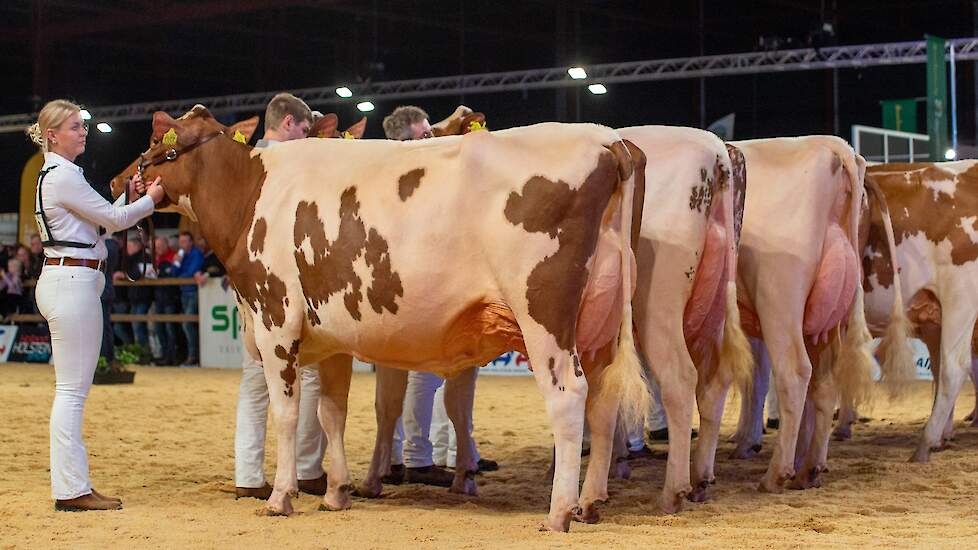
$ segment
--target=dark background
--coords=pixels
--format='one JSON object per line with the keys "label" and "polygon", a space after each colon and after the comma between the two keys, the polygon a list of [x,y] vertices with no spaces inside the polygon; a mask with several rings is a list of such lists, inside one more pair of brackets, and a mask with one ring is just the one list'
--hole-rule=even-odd
{"label": "dark background", "polygon": [[[920,40],[928,33],[950,38],[977,36],[975,0],[703,0],[624,2],[586,0],[309,1],[271,0],[130,0],[97,2],[77,0],[3,0],[0,4],[0,61],[4,84],[0,89],[0,114],[35,112],[46,100],[62,97],[90,106],[399,79],[755,51],[762,37],[780,39],[785,48]],[[616,126],[654,123],[699,126],[736,111],[736,139],[836,132],[832,96],[832,70],[705,79],[705,113],[700,113],[699,79],[608,85],[608,95],[594,96],[582,89],[545,90],[378,102],[369,119],[366,137],[382,138],[381,121],[397,104],[414,103],[427,110],[435,120],[445,117],[461,102],[487,114],[490,128],[502,128],[547,120],[590,121]],[[925,95],[924,64],[839,70],[839,135],[848,139],[851,124],[881,125],[880,100]],[[77,159],[93,182],[105,181],[144,150],[149,136],[149,121],[114,124],[111,135],[91,130],[87,152]],[[22,133],[0,134],[0,212],[17,212],[21,169],[35,148]],[[962,144],[975,144],[975,62],[958,62],[959,137]],[[360,117],[352,103],[322,109],[337,112],[344,127]],[[826,22],[833,25],[834,35],[818,32]],[[233,115],[229,123],[258,112]]]}

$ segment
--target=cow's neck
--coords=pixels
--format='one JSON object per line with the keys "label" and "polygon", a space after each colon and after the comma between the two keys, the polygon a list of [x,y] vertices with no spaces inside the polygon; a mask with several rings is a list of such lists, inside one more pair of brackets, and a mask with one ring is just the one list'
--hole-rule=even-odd
{"label": "cow's neck", "polygon": [[236,257],[242,254],[247,257],[246,239],[254,216],[255,207],[265,178],[265,171],[260,160],[250,156],[251,148],[217,139],[212,156],[200,160],[201,168],[195,175],[197,179],[190,195],[191,202],[204,236],[224,265],[230,265]]}

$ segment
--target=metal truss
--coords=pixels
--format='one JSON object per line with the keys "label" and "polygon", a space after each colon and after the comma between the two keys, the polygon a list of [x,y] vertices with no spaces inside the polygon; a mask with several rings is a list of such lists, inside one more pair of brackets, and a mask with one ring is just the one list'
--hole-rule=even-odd
{"label": "metal truss", "polygon": [[[758,52],[591,65],[586,67],[588,78],[580,80],[571,79],[564,67],[356,84],[340,83],[331,86],[290,90],[312,106],[317,106],[364,100],[385,100],[570,87],[599,83],[607,84],[826,69],[871,67],[926,62],[926,41],[905,42]],[[206,105],[213,113],[260,112],[276,92],[254,93],[149,102],[88,108],[97,122],[119,122],[149,119],[155,111],[165,111],[175,115],[184,113],[198,103]],[[954,47],[956,60],[978,60],[978,37],[947,40],[948,47]],[[20,131],[32,122],[34,114],[0,115],[0,133]],[[344,100],[335,94],[337,86],[349,86],[355,97]]]}

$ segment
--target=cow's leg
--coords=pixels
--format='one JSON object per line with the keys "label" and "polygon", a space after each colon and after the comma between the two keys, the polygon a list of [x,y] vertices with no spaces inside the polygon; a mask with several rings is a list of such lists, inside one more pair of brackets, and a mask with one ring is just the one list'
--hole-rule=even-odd
{"label": "cow's leg", "polygon": [[971,362],[971,378],[974,386],[976,403],[971,413],[964,419],[969,422],[971,427],[978,427],[978,355],[972,357]]}
{"label": "cow's leg", "polygon": [[298,485],[295,449],[296,434],[298,422],[300,389],[297,359],[300,341],[296,339],[286,348],[283,344],[266,345],[259,344],[277,437],[276,473],[272,493],[261,513],[265,515],[289,515],[293,512],[290,497],[298,495]]}
{"label": "cow's leg", "polygon": [[548,342],[553,342],[553,337],[542,328],[531,322],[519,323],[523,330],[529,358],[537,385],[543,395],[548,416],[551,422],[555,443],[555,467],[549,516],[542,528],[566,533],[574,514],[579,513],[578,502],[578,487],[580,472],[585,403],[588,392],[588,385],[582,371],[576,351],[565,351]]}
{"label": "cow's leg", "polygon": [[810,428],[799,433],[798,449],[802,449],[802,440],[808,442],[804,456],[796,456],[795,467],[797,473],[788,485],[792,489],[803,489],[821,486],[821,474],[827,470],[827,454],[832,425],[832,420],[837,400],[837,393],[832,366],[833,354],[826,349],[820,353],[819,366],[813,372],[806,405],[804,426],[809,423],[808,417],[810,416]]}
{"label": "cow's leg", "polygon": [[[696,390],[697,401],[700,417],[699,436],[695,451],[692,475],[693,488],[688,497],[692,502],[703,502],[707,499],[707,487],[715,482],[714,465],[725,401],[730,380],[714,368],[704,371],[701,363],[701,370]],[[708,363],[715,364],[716,360],[711,358]]]}
{"label": "cow's leg", "polygon": [[456,436],[456,457],[455,476],[450,492],[477,496],[477,487],[475,481],[475,476],[478,472],[478,465],[475,456],[475,444],[468,428],[471,424],[474,402],[474,394],[478,370],[478,366],[463,370],[458,376],[446,380],[444,388],[444,400],[446,412],[454,427]]}
{"label": "cow's leg", "polygon": [[319,363],[319,370],[321,385],[319,407],[319,418],[327,438],[329,460],[327,476],[327,490],[320,510],[341,510],[349,508],[351,504],[350,495],[353,490],[345,454],[344,437],[349,391],[352,372],[352,357],[348,355],[336,355]]}
{"label": "cow's leg", "polygon": [[613,458],[614,439],[618,420],[618,412],[619,402],[616,396],[601,396],[600,380],[604,367],[593,367],[589,366],[585,368],[589,385],[585,411],[591,441],[588,465],[580,497],[580,512],[575,516],[578,520],[587,523],[595,523],[600,519],[596,503],[608,501],[607,490],[609,471]]}
{"label": "cow's leg", "polygon": [[754,458],[761,450],[763,437],[765,400],[769,389],[771,368],[766,349],[761,338],[749,338],[755,361],[754,377],[749,394],[749,398],[742,399],[741,406],[741,413],[738,430],[735,439],[737,446],[731,454],[731,458],[742,459]]}
{"label": "cow's leg", "polygon": [[777,443],[768,469],[760,485],[761,490],[769,492],[781,492],[784,481],[793,477],[795,472],[793,464],[800,423],[812,369],[801,332],[801,319],[793,323],[768,322],[762,317],[762,328],[772,363],[772,370],[780,408]]}
{"label": "cow's leg", "polygon": [[377,422],[377,433],[372,460],[366,478],[357,488],[356,495],[374,499],[380,496],[382,489],[381,478],[390,472],[393,439],[396,423],[402,412],[408,377],[408,371],[388,368],[376,365],[376,373],[375,410]]}
{"label": "cow's leg", "polygon": [[962,304],[943,304],[942,312],[940,342],[940,356],[939,374],[936,370],[937,388],[932,413],[927,422],[919,445],[911,458],[911,462],[928,462],[931,449],[942,447],[941,439],[955,400],[966,377],[970,366],[971,334],[975,321],[975,313],[964,307],[954,307]]}

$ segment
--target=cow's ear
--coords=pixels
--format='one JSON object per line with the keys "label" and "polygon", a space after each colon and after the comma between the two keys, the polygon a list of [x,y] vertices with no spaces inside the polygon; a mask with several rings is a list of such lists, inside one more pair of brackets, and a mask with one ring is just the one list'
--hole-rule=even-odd
{"label": "cow's ear", "polygon": [[176,121],[168,114],[162,111],[158,111],[153,114],[152,128],[153,128],[151,141],[156,142],[161,140],[163,135],[167,133],[168,131],[177,127]]}
{"label": "cow's ear", "polygon": [[311,127],[307,135],[308,137],[331,138],[335,136],[338,124],[338,117],[333,113],[327,113],[315,121]]}
{"label": "cow's ear", "polygon": [[257,128],[259,120],[259,117],[255,116],[236,123],[228,128],[228,135],[237,141],[244,143],[248,143],[252,137]]}
{"label": "cow's ear", "polygon": [[354,139],[362,139],[365,129],[368,117],[364,116],[356,123],[347,129],[346,133],[350,134]]}

